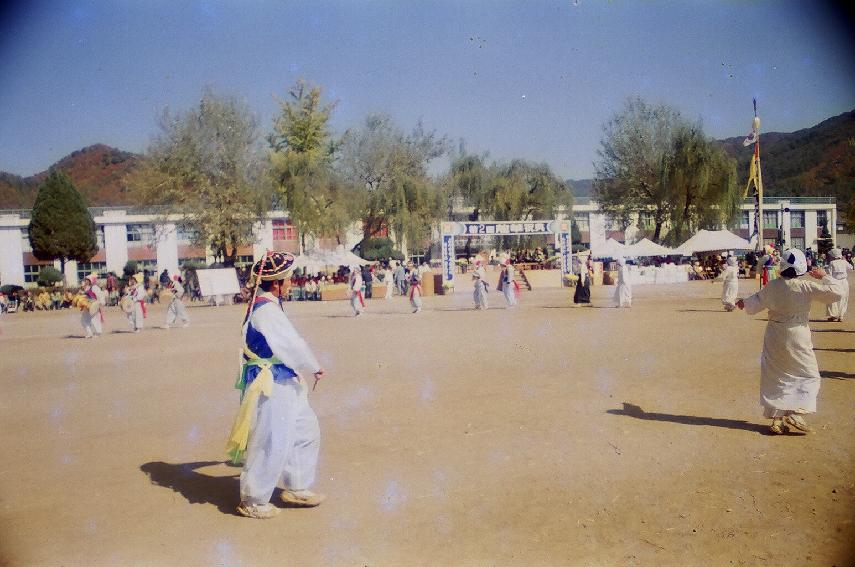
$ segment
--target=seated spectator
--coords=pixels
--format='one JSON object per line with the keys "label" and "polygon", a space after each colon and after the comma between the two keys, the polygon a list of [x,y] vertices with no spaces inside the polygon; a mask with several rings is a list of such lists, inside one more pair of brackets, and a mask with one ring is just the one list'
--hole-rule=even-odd
{"label": "seated spectator", "polygon": [[51,310],[58,310],[61,308],[62,298],[62,293],[58,290],[54,290],[51,296]]}
{"label": "seated spectator", "polygon": [[7,311],[8,307],[8,303],[9,301],[6,295],[2,292],[0,292],[0,313],[4,313]]}
{"label": "seated spectator", "polygon": [[68,290],[63,293],[62,301],[62,305],[61,303],[62,308],[70,308],[72,305],[74,295]]}

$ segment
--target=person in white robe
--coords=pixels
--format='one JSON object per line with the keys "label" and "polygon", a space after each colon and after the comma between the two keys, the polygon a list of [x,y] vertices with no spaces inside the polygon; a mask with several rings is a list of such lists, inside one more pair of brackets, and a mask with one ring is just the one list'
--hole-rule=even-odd
{"label": "person in white robe", "polygon": [[504,262],[504,267],[501,273],[499,284],[497,287],[503,294],[510,309],[517,305],[516,292],[516,286],[518,285],[515,281],[515,270],[509,257]]}
{"label": "person in white robe", "polygon": [[758,292],[744,299],[737,300],[736,306],[751,316],[768,309],[768,322],[766,327],[760,364],[761,375],[760,400],[765,417],[773,419],[769,430],[776,435],[791,429],[804,433],[811,430],[802,416],[816,411],[816,401],[820,386],[820,376],[808,324],[811,305],[813,301],[826,303],[838,299],[840,294],[832,279],[820,267],[809,272],[810,278],[803,277],[807,272],[807,263],[803,252],[797,249],[789,249],[781,255],[779,277],[770,281]]}
{"label": "person in white robe", "polygon": [[476,260],[476,267],[473,273],[474,289],[473,297],[475,305],[475,309],[488,310],[488,292],[486,275],[486,271],[481,260]]}
{"label": "person in white robe", "polygon": [[629,269],[624,258],[618,258],[617,282],[615,294],[615,301],[618,308],[631,307],[632,301],[632,288],[630,278]]}
{"label": "person in white robe", "polygon": [[849,292],[848,271],[855,269],[852,264],[842,257],[842,251],[838,248],[834,248],[829,251],[829,257],[833,259],[828,263],[828,270],[829,274],[835,282],[841,294],[841,298],[837,301],[827,304],[826,309],[828,321],[834,321],[841,322],[847,311],[848,307]]}
{"label": "person in white robe", "polygon": [[324,376],[324,370],[304,340],[298,333],[284,312],[281,301],[288,294],[294,255],[283,253],[272,253],[257,262],[253,269],[253,278],[260,279],[243,326],[244,342],[242,370],[236,387],[242,391],[242,402],[226,449],[234,461],[245,460],[240,479],[240,504],[236,510],[243,516],[260,519],[272,518],[281,511],[270,502],[275,487],[281,482],[283,489],[280,498],[288,507],[315,507],[325,500],[325,496],[310,490],[315,481],[320,441],[320,430],[317,416],[308,403],[308,388],[303,376],[313,375],[314,385]]}
{"label": "person in white robe", "polygon": [[387,265],[383,273],[383,279],[385,286],[385,294],[384,299],[391,299],[393,294],[394,282],[394,276],[392,271],[389,265]]}
{"label": "person in white robe", "polygon": [[723,281],[723,287],[721,299],[724,309],[729,312],[736,308],[736,302],[738,294],[738,264],[735,256],[729,256],[726,261],[726,266],[717,279]]}
{"label": "person in white robe", "polygon": [[363,286],[363,280],[361,274],[361,269],[357,266],[352,266],[350,270],[349,285],[350,303],[355,316],[360,315],[365,307],[363,294],[362,290]]}
{"label": "person in white robe", "polygon": [[168,329],[175,324],[177,320],[181,320],[183,327],[188,327],[190,320],[183,302],[183,298],[185,294],[185,289],[180,280],[180,276],[174,275],[169,284],[169,290],[173,296],[167,309],[166,318],[166,322],[164,328]]}
{"label": "person in white robe", "polygon": [[144,327],[145,309],[144,305],[147,295],[143,286],[134,275],[128,279],[128,285],[126,292],[131,303],[130,308],[127,314],[130,326],[134,332],[138,332]]}

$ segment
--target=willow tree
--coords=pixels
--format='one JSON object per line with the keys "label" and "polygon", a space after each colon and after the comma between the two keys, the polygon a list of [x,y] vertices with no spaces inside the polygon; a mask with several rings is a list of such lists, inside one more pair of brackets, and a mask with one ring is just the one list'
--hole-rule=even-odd
{"label": "willow tree", "polygon": [[174,116],[165,109],[159,124],[161,132],[152,141],[142,165],[129,178],[130,189],[139,205],[158,207],[162,215],[176,215],[177,224],[194,236],[194,245],[209,246],[225,265],[234,265],[239,247],[254,243],[253,227],[268,210],[271,203],[267,172],[267,159],[260,147],[257,122],[246,106],[234,98],[216,95],[209,90],[205,90],[198,106]]}
{"label": "willow tree", "polygon": [[670,199],[667,172],[673,149],[675,132],[684,123],[678,111],[666,105],[651,106],[639,97],[627,100],[622,111],[613,116],[604,126],[604,133],[598,153],[599,159],[595,164],[594,194],[602,210],[626,226],[642,212],[651,213],[655,226],[653,240],[659,242],[664,224],[670,217]]}
{"label": "willow tree", "polygon": [[398,246],[407,242],[419,247],[429,242],[431,228],[443,214],[442,192],[427,173],[429,162],[447,152],[447,140],[437,135],[435,131],[427,131],[420,122],[408,135],[399,129],[387,115],[369,115],[361,127],[345,136],[341,157],[337,163],[342,173],[361,194],[360,202],[364,239],[390,228]]}
{"label": "willow tree", "polygon": [[322,88],[311,86],[300,80],[289,90],[287,98],[279,101],[281,113],[274,119],[273,131],[268,137],[271,171],[279,203],[285,208],[300,234],[304,247],[306,235],[320,238],[335,237],[339,242],[354,218],[358,207],[356,195],[333,167],[336,151],[341,144],[330,133],[329,122],[336,103],[322,102]]}
{"label": "willow tree", "polygon": [[742,200],[742,190],[737,181],[736,160],[729,157],[717,143],[704,135],[701,124],[685,124],[678,128],[673,140],[673,146],[663,176],[668,197],[670,230],[667,237],[671,244],[679,244],[700,228],[715,229],[730,222],[739,211]]}

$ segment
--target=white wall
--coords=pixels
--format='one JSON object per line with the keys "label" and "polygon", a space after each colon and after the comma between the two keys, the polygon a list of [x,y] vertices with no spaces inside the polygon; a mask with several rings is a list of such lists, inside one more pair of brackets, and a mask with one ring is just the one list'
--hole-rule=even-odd
{"label": "white wall", "polygon": [[599,249],[600,251],[605,244],[606,240],[606,222],[605,215],[600,213],[589,213],[589,231],[591,252],[596,256]]}
{"label": "white wall", "polygon": [[106,269],[120,275],[128,260],[126,214],[124,210],[117,211],[105,211],[102,219],[96,219],[96,222],[103,221],[104,231],[104,241],[106,260]]}
{"label": "white wall", "polygon": [[0,285],[10,284],[24,286],[23,246],[19,215],[1,215],[0,220]]}
{"label": "white wall", "polygon": [[158,273],[165,269],[171,274],[179,274],[177,229],[175,224],[171,223],[166,223],[156,226],[156,252]]}
{"label": "white wall", "polygon": [[273,237],[272,220],[269,219],[265,221],[256,223],[254,230],[256,235],[256,240],[253,244],[253,255],[255,261],[263,257],[267,251],[273,249]]}

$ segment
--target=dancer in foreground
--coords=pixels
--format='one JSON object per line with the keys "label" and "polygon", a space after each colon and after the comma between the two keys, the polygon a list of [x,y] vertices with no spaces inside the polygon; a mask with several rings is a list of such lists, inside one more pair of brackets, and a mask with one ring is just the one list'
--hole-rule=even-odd
{"label": "dancer in foreground", "polygon": [[183,298],[185,291],[179,275],[174,275],[171,280],[168,280],[168,288],[172,294],[172,299],[168,307],[166,317],[166,323],[163,328],[169,329],[179,318],[182,322],[183,327],[189,326],[189,317],[183,302]]}
{"label": "dancer in foreground", "polygon": [[135,275],[128,278],[128,283],[126,291],[130,302],[129,311],[126,311],[131,328],[134,332],[138,332],[144,327],[146,291]]}
{"label": "dancer in foreground", "polygon": [[413,269],[410,278],[410,302],[413,309],[413,313],[419,313],[422,309],[422,299],[421,276],[417,269]]}
{"label": "dancer in foreground", "polygon": [[617,283],[615,295],[615,301],[618,308],[628,307],[632,307],[632,288],[629,277],[629,270],[624,258],[619,258],[617,262],[618,266]]}
{"label": "dancer in foreground", "polygon": [[839,289],[841,296],[840,300],[828,304],[826,310],[828,317],[827,321],[834,321],[841,322],[848,308],[849,288],[847,272],[854,269],[852,264],[843,258],[840,248],[834,248],[829,251],[829,255],[832,259],[829,265],[830,276],[835,280],[835,284]]}
{"label": "dancer in foreground", "polygon": [[517,296],[519,284],[515,281],[515,270],[509,257],[504,262],[504,268],[502,269],[497,290],[502,291],[506,300],[508,307],[513,309],[517,304]]}
{"label": "dancer in foreground", "polygon": [[736,307],[735,303],[738,295],[738,271],[737,260],[735,256],[729,256],[726,261],[727,265],[719,277],[724,283],[721,300],[724,308],[728,312],[733,311]]}
{"label": "dancer in foreground", "polygon": [[362,289],[363,287],[363,279],[361,275],[361,269],[357,266],[350,267],[349,285],[350,301],[352,310],[354,311],[354,316],[357,316],[361,314],[365,306]]}
{"label": "dancer in foreground", "polygon": [[476,267],[472,276],[474,283],[474,295],[475,309],[488,310],[488,299],[487,295],[488,291],[486,277],[486,271],[480,259],[475,262]]}
{"label": "dancer in foreground", "polygon": [[804,253],[797,249],[789,249],[780,256],[780,277],[772,280],[758,292],[747,298],[737,300],[736,306],[751,316],[765,309],[769,310],[761,360],[761,402],[765,417],[772,419],[770,432],[780,434],[791,428],[804,433],[811,430],[801,415],[816,412],[816,400],[820,386],[820,377],[808,324],[811,301],[827,303],[841,297],[831,278],[819,267],[808,273],[814,280],[801,277],[807,273],[807,263]]}
{"label": "dancer in foreground", "polygon": [[253,275],[258,286],[244,325],[243,365],[237,387],[242,390],[242,403],[226,448],[236,463],[245,455],[245,464],[240,479],[240,503],[237,512],[246,517],[264,519],[277,515],[280,510],[269,502],[277,483],[281,481],[284,487],[281,498],[287,505],[312,508],[324,501],[325,496],[309,490],[315,479],[320,437],[320,431],[316,415],[308,403],[307,386],[300,374],[314,374],[315,382],[324,376],[324,372],[311,350],[297,332],[283,311],[281,298],[287,297],[294,258],[291,254],[271,253],[253,266]]}

